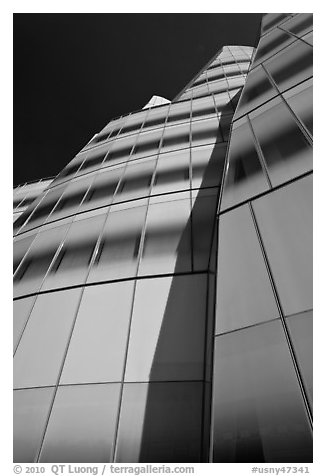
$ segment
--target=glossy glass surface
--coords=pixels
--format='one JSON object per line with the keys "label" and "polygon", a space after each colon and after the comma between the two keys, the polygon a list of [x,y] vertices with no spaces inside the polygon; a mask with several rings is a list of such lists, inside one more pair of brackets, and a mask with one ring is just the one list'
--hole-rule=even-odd
{"label": "glossy glass surface", "polygon": [[138,275],[158,274],[176,272],[187,271],[191,271],[191,248],[190,241],[191,229],[189,217],[190,217],[190,200],[174,200],[150,205],[147,217],[144,244],[142,258],[140,264]]}
{"label": "glossy glass surface", "polygon": [[100,384],[96,385],[60,386],[57,392],[47,430],[39,462],[64,463],[72,462],[87,463],[99,463],[112,461],[112,447],[116,421],[119,390],[119,384]]}
{"label": "glossy glass surface", "polygon": [[62,291],[59,296],[55,293],[45,294],[38,296],[14,358],[14,387],[19,388],[55,385],[59,376],[59,372],[63,359],[77,308],[80,295],[80,289]]}
{"label": "glossy glass surface", "polygon": [[206,309],[206,283],[207,279],[205,275],[200,276],[178,276],[137,281],[134,307],[133,311],[125,380],[131,382],[138,381],[203,380]]}
{"label": "glossy glass surface", "polygon": [[180,462],[200,462],[201,440],[202,384],[192,382],[176,383],[128,384],[124,385],[121,414],[118,434],[116,462],[152,462],[167,463]]}
{"label": "glossy glass surface", "polygon": [[254,61],[253,66],[255,66],[268,58],[290,43],[295,41],[295,38],[287,33],[279,29],[275,29],[260,40],[255,57]]}
{"label": "glossy glass surface", "polygon": [[282,92],[312,76],[313,72],[312,68],[313,60],[313,52],[312,47],[299,40],[296,41],[296,42],[278,54],[270,60],[265,62],[265,66],[269,73],[271,74],[279,89]]}
{"label": "glossy glass surface", "polygon": [[217,285],[216,333],[222,333],[278,317],[279,315],[261,250],[248,205],[244,205],[221,216],[219,222],[218,268]]}
{"label": "glossy glass surface", "polygon": [[217,463],[242,462],[304,463],[312,461],[312,437],[301,393],[281,323],[279,320],[220,336],[216,338],[214,376],[214,440],[213,461]]}
{"label": "glossy glass surface", "polygon": [[284,102],[279,98],[275,98],[274,100],[250,114],[250,117],[255,134],[258,140],[266,162],[272,186],[276,186],[282,183],[306,172],[312,169],[312,149],[302,132],[296,123],[290,111]]}
{"label": "glossy glass surface", "polygon": [[306,81],[302,83],[296,87],[291,89],[285,93],[283,95],[285,99],[292,109],[297,116],[302,122],[311,134],[313,134],[313,92],[312,79]]}
{"label": "glossy glass surface", "polygon": [[193,147],[210,143],[222,142],[222,138],[219,129],[219,122],[217,117],[205,120],[192,122],[191,131],[192,132],[191,139],[191,143]]}
{"label": "glossy glass surface", "polygon": [[253,206],[264,245],[284,311],[285,315],[295,314],[312,308],[312,197],[312,175],[298,181],[253,202]]}
{"label": "glossy glass surface", "polygon": [[77,318],[62,374],[61,383],[73,383],[112,382],[121,380],[127,341],[127,336],[132,300],[134,281],[87,287],[84,291],[79,309]]}
{"label": "glossy glass surface", "polygon": [[13,410],[14,419],[13,422],[13,463],[32,463],[36,461],[44,430],[48,413],[50,408],[50,404],[53,396],[54,388],[44,388],[21,390],[14,391]]}
{"label": "glossy glass surface", "polygon": [[282,28],[283,28],[300,37],[305,34],[312,30],[313,26],[313,14],[309,13],[305,13],[307,14],[300,14],[294,17],[288,21],[282,24]]}
{"label": "glossy glass surface", "polygon": [[211,145],[198,148],[193,148],[191,151],[192,177],[192,188],[202,188],[220,185],[222,178],[223,169],[226,156],[226,144],[217,144],[215,145]]}
{"label": "glossy glass surface", "polygon": [[257,154],[251,130],[249,125],[245,119],[240,119],[233,124],[232,137],[230,143],[228,157],[228,167],[222,201],[222,209],[225,209],[251,197],[269,188],[267,181],[263,172],[261,164]]}
{"label": "glossy glass surface", "polygon": [[185,149],[173,153],[161,154],[158,160],[152,191],[152,195],[162,193],[166,193],[190,188],[190,149]]}
{"label": "glossy glass surface", "polygon": [[35,300],[35,296],[33,296],[28,298],[16,300],[13,303],[13,345],[14,349],[15,349],[23,331],[25,325],[28,319],[30,312]]}
{"label": "glossy glass surface", "polygon": [[115,203],[122,201],[134,199],[149,195],[152,177],[156,163],[156,159],[152,159],[148,160],[144,160],[132,162],[127,165],[126,169],[118,188],[113,201]]}
{"label": "glossy glass surface", "polygon": [[189,135],[190,131],[189,128],[189,124],[185,124],[187,125],[183,125],[167,127],[164,132],[162,145],[160,151],[165,152],[176,149],[184,148],[189,146],[189,139],[190,141]]}
{"label": "glossy glass surface", "polygon": [[146,213],[146,207],[134,207],[134,208],[110,213],[106,222],[95,261],[88,278],[88,282],[100,281],[134,276],[136,272],[138,257],[140,240]]}

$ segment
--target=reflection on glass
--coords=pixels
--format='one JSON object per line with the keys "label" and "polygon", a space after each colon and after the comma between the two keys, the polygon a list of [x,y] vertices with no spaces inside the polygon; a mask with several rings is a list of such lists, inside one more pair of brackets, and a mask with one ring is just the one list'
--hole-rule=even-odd
{"label": "reflection on glass", "polygon": [[256,107],[272,98],[273,96],[277,95],[277,91],[273,88],[263,68],[259,66],[249,73],[245,85],[234,119],[238,118]]}
{"label": "reflection on glass", "polygon": [[299,40],[296,41],[296,42],[265,63],[265,67],[272,76],[281,92],[282,92],[312,76],[313,72],[312,68],[313,62],[313,51],[310,46]]}
{"label": "reflection on glass", "polygon": [[255,66],[268,58],[290,43],[295,41],[295,38],[287,33],[279,29],[276,29],[260,40],[253,64]]}
{"label": "reflection on glass", "polygon": [[219,226],[219,242],[217,292],[216,333],[221,333],[278,317],[278,311],[260,247],[250,212],[249,207],[244,205],[221,216]]}
{"label": "reflection on glass", "polygon": [[308,176],[295,183],[291,184],[253,202],[253,206],[264,245],[271,266],[272,272],[285,314],[289,315],[313,308],[312,301],[312,176]]}
{"label": "reflection on glass", "polygon": [[115,203],[138,198],[149,195],[153,172],[156,164],[156,159],[152,159],[150,160],[145,160],[134,162],[128,164],[113,201]]}
{"label": "reflection on glass", "polygon": [[202,424],[201,426],[202,400],[203,384],[192,382],[175,382],[173,383],[154,383],[150,384],[136,383],[124,385],[122,405],[118,434],[116,462],[158,462],[162,463],[167,462],[171,463],[178,462],[186,463],[191,462],[200,462]]}
{"label": "reflection on glass", "polygon": [[270,13],[264,15],[262,21],[262,33],[264,33],[271,28],[279,23],[286,18],[289,14],[285,13],[282,14],[278,13]]}
{"label": "reflection on glass", "polygon": [[191,270],[190,222],[189,218],[190,214],[190,204],[189,200],[176,200],[150,205],[148,212],[143,253],[138,274],[140,275],[187,271]]}
{"label": "reflection on glass", "polygon": [[294,17],[290,20],[282,24],[282,28],[283,28],[300,37],[311,30],[312,30],[313,26],[313,14],[307,13],[305,14],[300,14]]}
{"label": "reflection on glass", "polygon": [[24,327],[26,323],[35,300],[35,296],[33,296],[28,298],[16,300],[13,303],[13,348],[15,349]]}
{"label": "reflection on glass", "polygon": [[285,93],[283,95],[287,102],[291,108],[304,124],[311,134],[313,134],[313,92],[312,79],[302,83],[296,87],[291,89]]}
{"label": "reflection on glass", "polygon": [[87,287],[84,291],[76,323],[65,362],[61,379],[61,383],[78,383],[120,381],[122,377],[122,373],[130,314],[134,282],[130,281]]}
{"label": "reflection on glass", "polygon": [[21,237],[14,239],[13,252],[13,272],[15,273],[16,270],[25,254],[29,248],[33,241],[36,236],[36,233],[33,233],[33,234],[26,237],[24,235]]}
{"label": "reflection on glass", "polygon": [[186,103],[176,104],[171,104],[167,121],[169,123],[185,122],[189,120],[190,116],[190,102],[184,102]]}
{"label": "reflection on glass", "polygon": [[283,101],[279,98],[275,98],[274,100],[250,114],[250,117],[255,134],[260,144],[267,166],[270,178],[273,186],[278,185],[303,173],[312,169],[312,148],[308,143],[305,137],[297,125],[291,113]]}
{"label": "reflection on glass", "polygon": [[13,410],[14,421],[13,422],[13,463],[34,463],[38,455],[39,449],[41,442],[51,401],[53,396],[54,388],[44,388],[21,390],[14,391]]}
{"label": "reflection on glass", "polygon": [[141,234],[145,218],[146,211],[146,207],[137,207],[117,212],[110,212],[108,219],[106,223],[94,264],[91,270],[88,278],[88,282],[108,280],[134,276],[136,272]]}
{"label": "reflection on glass", "polygon": [[226,144],[219,144],[217,145],[213,145],[191,149],[192,177],[192,188],[202,188],[220,185],[222,177],[223,170],[226,153]]}
{"label": "reflection on glass", "polygon": [[230,143],[228,157],[228,167],[222,201],[222,209],[232,206],[257,194],[268,189],[268,184],[263,172],[261,164],[257,154],[249,124],[245,119],[240,119],[234,123],[232,131],[232,137]]}
{"label": "reflection on glass", "polygon": [[216,338],[214,377],[214,440],[213,461],[219,463],[258,462],[275,463],[297,463],[312,462],[312,437],[301,393],[281,323],[279,320],[220,336]]}
{"label": "reflection on glass", "polygon": [[71,328],[75,315],[80,294],[80,288],[61,292],[60,295],[53,293],[39,295],[37,299],[18,347],[14,360],[14,387],[19,388],[55,385],[58,378],[60,367],[63,359]]}
{"label": "reflection on glass", "polygon": [[80,219],[73,222],[61,249],[56,258],[42,286],[42,290],[61,287],[83,283],[87,274],[97,240],[107,215],[104,213],[93,217],[86,217],[83,214]]}
{"label": "reflection on glass", "polygon": [[148,110],[148,115],[146,120],[143,126],[143,129],[148,129],[152,128],[161,127],[164,125],[168,111],[170,107],[170,103],[169,105],[152,108]]}
{"label": "reflection on glass", "polygon": [[305,312],[290,316],[286,318],[287,325],[292,341],[297,360],[308,396],[309,402],[312,408],[313,402],[313,311],[307,311]]}
{"label": "reflection on glass", "polygon": [[186,149],[171,153],[163,154],[159,156],[154,182],[152,190],[152,195],[156,194],[176,191],[190,188],[190,177],[189,173],[190,161],[190,149]]}
{"label": "reflection on glass", "polygon": [[67,231],[68,227],[66,224],[62,226],[58,226],[40,233],[38,233],[33,243],[28,252],[25,256],[14,277],[14,297],[38,291],[41,284],[59,246]]}
{"label": "reflection on glass", "polygon": [[221,134],[219,130],[219,122],[216,116],[215,118],[192,122],[192,146],[203,145],[209,143],[221,142],[222,140]]}
{"label": "reflection on glass", "polygon": [[154,131],[143,133],[139,135],[137,143],[133,151],[131,159],[153,155],[157,153],[160,143],[163,132],[163,129],[159,129]]}
{"label": "reflection on glass", "polygon": [[189,124],[185,124],[187,125],[183,125],[167,127],[164,132],[163,140],[161,148],[162,151],[165,152],[175,149],[183,148],[189,146]]}
{"label": "reflection on glass", "polygon": [[137,282],[128,353],[125,381],[199,380],[203,379],[206,309],[206,275],[199,275],[195,276],[179,276],[141,280]]}
{"label": "reflection on glass", "polygon": [[119,384],[99,384],[95,385],[61,386],[57,392],[47,430],[40,458],[40,462],[63,463],[73,462],[84,463],[98,463],[111,462],[113,458],[113,442],[118,406]]}
{"label": "reflection on glass", "polygon": [[202,98],[194,100],[193,99],[192,106],[192,120],[194,120],[204,116],[212,116],[212,115],[216,116],[216,111],[214,102],[213,97],[210,97],[206,98]]}
{"label": "reflection on glass", "polygon": [[90,209],[106,205],[110,205],[117,186],[125,167],[124,165],[119,167],[111,167],[107,170],[103,171],[97,175],[90,188],[87,194],[83,203],[80,208],[80,212],[82,210]]}

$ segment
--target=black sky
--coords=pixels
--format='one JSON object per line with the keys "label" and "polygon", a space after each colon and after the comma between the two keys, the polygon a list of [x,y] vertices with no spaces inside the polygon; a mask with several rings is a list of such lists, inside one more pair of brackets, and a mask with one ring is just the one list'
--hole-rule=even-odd
{"label": "black sky", "polygon": [[228,44],[256,45],[262,14],[149,14],[14,14],[14,185],[27,181],[57,174],[89,140],[113,118],[143,107],[153,94],[160,95],[171,100],[221,47]]}

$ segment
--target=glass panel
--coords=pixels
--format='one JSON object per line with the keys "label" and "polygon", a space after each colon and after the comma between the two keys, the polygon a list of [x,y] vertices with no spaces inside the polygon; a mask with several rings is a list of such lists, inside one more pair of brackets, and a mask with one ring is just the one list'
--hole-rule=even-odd
{"label": "glass panel", "polygon": [[142,206],[117,212],[110,212],[108,219],[105,226],[99,249],[95,261],[88,278],[88,282],[108,280],[135,276],[137,267],[140,239],[146,212],[146,207]]}
{"label": "glass panel", "polygon": [[141,275],[187,271],[191,270],[190,221],[190,200],[176,200],[157,204],[150,205],[148,212],[143,253],[138,274]]}
{"label": "glass panel", "polygon": [[193,251],[194,270],[207,270],[208,268],[209,255],[212,242],[212,237],[216,216],[217,201],[219,193],[219,189],[216,189],[211,192],[209,196],[203,196],[203,192],[199,192],[198,196],[194,201],[192,211]]}
{"label": "glass panel", "polygon": [[171,104],[167,121],[169,123],[185,122],[190,120],[190,102],[185,102],[187,103]]}
{"label": "glass panel", "polygon": [[287,92],[283,94],[284,97],[291,108],[304,124],[311,134],[313,134],[313,92],[312,79],[301,84]]}
{"label": "glass panel", "polygon": [[91,176],[74,181],[69,184],[64,193],[61,197],[55,208],[47,220],[47,222],[60,219],[67,216],[77,213],[79,210],[79,206],[83,199],[90,185],[93,180],[94,176]]}
{"label": "glass panel", "polygon": [[36,237],[30,249],[23,260],[14,277],[14,297],[38,291],[41,284],[58,248],[68,229],[67,225],[58,226],[40,233]]}
{"label": "glass panel", "polygon": [[222,209],[232,206],[255,195],[268,189],[268,184],[263,172],[260,161],[257,154],[250,127],[245,119],[240,119],[234,123],[233,127],[228,156],[228,167],[222,201]]}
{"label": "glass panel", "polygon": [[311,32],[312,33],[308,33],[308,34],[303,36],[302,39],[306,42],[312,46],[313,46],[313,33]]}
{"label": "glass panel", "polygon": [[217,288],[216,333],[221,333],[278,317],[279,315],[277,307],[252,219],[248,205],[244,205],[221,216],[219,227],[219,243]]}
{"label": "glass panel", "polygon": [[15,350],[17,344],[30,313],[32,307],[35,300],[35,296],[33,296],[28,298],[16,300],[13,303],[13,346]]}
{"label": "glass panel", "polygon": [[254,131],[259,142],[266,162],[270,178],[273,186],[279,185],[284,182],[312,169],[312,148],[297,125],[291,113],[283,101],[279,98],[275,98],[274,100],[250,114],[250,117]]}
{"label": "glass panel", "polygon": [[225,79],[224,69],[221,67],[207,72],[207,77],[210,82],[222,79]]}
{"label": "glass panel", "polygon": [[162,152],[166,152],[171,150],[189,147],[189,140],[190,142],[189,133],[189,123],[185,125],[173,126],[165,128],[161,150]]}
{"label": "glass panel", "polygon": [[159,148],[161,138],[163,133],[163,129],[159,129],[154,131],[143,133],[139,135],[137,143],[133,151],[131,159],[139,158],[140,157],[144,157],[156,154]]}
{"label": "glass panel", "polygon": [[14,391],[13,412],[14,419],[13,426],[13,463],[32,463],[36,461],[44,430],[48,413],[54,390],[53,388],[37,388],[39,389],[18,390]]}
{"label": "glass panel", "polygon": [[289,316],[286,319],[287,326],[289,330],[297,360],[301,373],[302,378],[303,378],[308,395],[309,402],[312,408],[313,400],[313,311],[307,311],[307,312]]}
{"label": "glass panel", "polygon": [[246,82],[234,119],[238,118],[243,115],[250,111],[261,104],[267,101],[278,94],[276,90],[272,86],[263,68],[259,66],[249,73]]}
{"label": "glass panel", "polygon": [[234,110],[233,107],[230,97],[228,93],[219,93],[214,96],[215,103],[216,107],[218,113],[224,114],[233,113]]}
{"label": "glass panel", "polygon": [[281,323],[278,320],[221,336],[216,338],[214,381],[214,446],[213,461],[219,463],[258,462],[277,463],[297,463],[312,462],[312,437],[299,386]]}
{"label": "glass panel", "polygon": [[106,285],[93,286],[85,288],[65,363],[60,383],[78,383],[120,381],[122,376],[131,306],[134,281],[113,283]]}
{"label": "glass panel", "polygon": [[192,188],[202,188],[220,185],[222,177],[223,170],[226,153],[226,144],[219,144],[217,145],[213,145],[191,149],[192,177]]}
{"label": "glass panel", "polygon": [[59,387],[49,422],[40,459],[41,462],[55,462],[66,463],[70,462],[87,463],[98,463],[111,462],[113,458],[113,442],[118,406],[119,384],[99,384],[97,385],[84,385]]}
{"label": "glass panel", "polygon": [[146,111],[133,114],[129,116],[128,116],[127,120],[122,128],[120,132],[120,135],[129,133],[134,132],[140,129],[144,120],[145,119],[147,114],[147,109]]}
{"label": "glass panel", "polygon": [[263,16],[262,23],[262,33],[264,33],[271,28],[279,23],[286,18],[289,14],[285,13],[269,13],[271,14],[266,14]]}
{"label": "glass panel", "polygon": [[125,138],[120,139],[116,139],[110,146],[109,152],[104,161],[114,164],[125,162],[128,160],[129,156],[137,138],[139,134],[133,134]]}
{"label": "glass panel", "polygon": [[229,85],[227,81],[225,80],[220,80],[218,81],[209,83],[209,93],[211,94],[216,93],[214,94],[221,92],[226,91],[229,89]]}
{"label": "glass panel", "polygon": [[23,234],[23,237],[17,238],[14,239],[13,248],[13,272],[15,273],[16,270],[20,263],[33,241],[36,236],[36,233],[33,233],[33,234],[26,237]]}
{"label": "glass panel", "polygon": [[177,191],[190,188],[189,172],[190,162],[190,149],[186,149],[177,152],[164,154],[160,155],[159,158],[152,191],[152,195],[162,193]]}
{"label": "glass panel", "polygon": [[194,98],[206,96],[209,94],[208,85],[207,83],[200,86],[196,87],[195,86],[192,90],[185,93],[180,97],[183,99],[190,98],[192,94],[193,99]]}
{"label": "glass panel", "polygon": [[272,193],[253,202],[254,209],[263,241],[283,307],[286,315],[294,314],[312,308],[312,176],[303,178],[299,181]]}
{"label": "glass panel", "polygon": [[177,383],[128,384],[124,385],[122,405],[118,436],[116,462],[151,462],[170,463],[179,462],[186,463],[200,462],[201,442],[201,430],[202,394],[203,388],[201,383],[185,382]]}
{"label": "glass panel", "polygon": [[101,147],[97,147],[92,150],[88,151],[86,158],[86,159],[79,170],[79,174],[82,170],[83,174],[85,170],[90,171],[90,169],[95,168],[93,169],[99,168],[105,157],[109,149],[109,147],[107,144]]}
{"label": "glass panel", "polygon": [[80,295],[80,289],[74,289],[57,293],[52,293],[39,295],[37,299],[14,358],[14,387],[19,388],[55,385],[59,375],[60,368],[71,329]]}
{"label": "glass panel", "polygon": [[92,209],[98,207],[109,205],[111,204],[114,193],[121,177],[125,169],[125,165],[121,166],[115,167],[110,167],[106,170],[102,170],[96,177],[91,186],[87,194],[83,203],[80,207],[80,211],[84,211],[88,209]]}
{"label": "glass panel", "polygon": [[130,337],[126,370],[125,381],[199,380],[204,378],[204,354],[206,311],[206,275],[201,276],[179,276],[142,280],[137,282]]}
{"label": "glass panel", "polygon": [[254,60],[253,66],[255,66],[268,58],[290,43],[295,41],[295,38],[287,33],[279,29],[275,29],[270,33],[266,36],[261,39],[259,43],[258,48]]}
{"label": "glass panel", "polygon": [[296,16],[290,20],[285,23],[282,24],[282,28],[286,29],[287,30],[300,37],[306,33],[307,33],[312,30],[313,26],[313,14],[307,13],[305,14],[300,14]]}
{"label": "glass panel", "polygon": [[211,143],[222,142],[222,138],[219,129],[219,122],[217,117],[214,118],[200,121],[192,122],[191,128],[192,132],[192,146],[205,145],[203,144]]}
{"label": "glass panel", "polygon": [[123,201],[135,199],[149,195],[153,172],[156,164],[156,159],[152,159],[150,160],[143,160],[128,164],[113,201],[115,203]]}
{"label": "glass panel", "polygon": [[92,217],[88,217],[82,216],[83,219],[77,220],[73,222],[61,249],[46,278],[42,286],[42,290],[56,288],[61,288],[70,285],[82,284],[85,280],[93,254],[97,240],[104,224],[106,213]]}
{"label": "glass panel", "polygon": [[212,97],[206,97],[208,98],[203,98],[197,99],[192,101],[192,120],[197,119],[200,117],[207,116],[212,116],[216,117],[216,112],[215,105],[214,101]]}
{"label": "glass panel", "polygon": [[292,45],[281,52],[273,58],[265,63],[265,67],[272,76],[281,92],[286,90],[307,79],[313,75],[312,65],[313,67],[313,51],[311,47],[303,42],[299,40]]}

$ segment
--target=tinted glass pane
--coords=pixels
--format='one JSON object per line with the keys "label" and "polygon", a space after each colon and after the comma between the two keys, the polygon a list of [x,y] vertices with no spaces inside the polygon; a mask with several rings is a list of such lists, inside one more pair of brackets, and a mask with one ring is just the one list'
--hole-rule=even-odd
{"label": "tinted glass pane", "polygon": [[249,207],[245,205],[225,214],[220,217],[219,230],[219,243],[217,288],[216,333],[224,332],[278,317],[278,311],[260,247],[250,212]]}
{"label": "tinted glass pane", "polygon": [[303,42],[299,40],[290,46],[273,58],[265,63],[265,67],[271,74],[281,92],[312,76],[313,72],[312,70],[313,60],[313,51],[311,47]]}
{"label": "tinted glass pane", "polygon": [[160,143],[163,132],[163,129],[157,130],[140,134],[138,138],[137,144],[136,144],[132,154],[132,159],[137,158],[153,155],[157,153]]}
{"label": "tinted glass pane", "polygon": [[255,147],[250,127],[245,120],[240,119],[233,124],[232,135],[228,156],[228,166],[222,202],[222,209],[232,206],[261,192],[268,189],[268,184],[263,172]]}
{"label": "tinted glass pane", "polygon": [[200,462],[201,432],[202,393],[202,384],[190,382],[180,383],[124,384],[122,407],[118,436],[116,462],[184,462]]}
{"label": "tinted glass pane", "polygon": [[17,344],[30,313],[33,304],[35,299],[34,295],[33,297],[28,298],[16,300],[13,303],[13,346],[15,350]]}
{"label": "tinted glass pane", "polygon": [[216,145],[191,149],[192,177],[192,188],[199,188],[210,187],[220,185],[221,181],[226,153],[226,144],[220,144]]}
{"label": "tinted glass pane", "polygon": [[38,291],[47,271],[58,248],[67,231],[68,227],[65,225],[63,226],[58,226],[38,234],[16,273],[14,279],[14,297]]}
{"label": "tinted glass pane", "polygon": [[203,379],[205,326],[206,318],[206,275],[200,276],[180,276],[142,280],[137,282],[134,308],[133,312],[125,381],[197,380]]}
{"label": "tinted glass pane", "polygon": [[308,80],[294,88],[284,94],[284,97],[290,106],[291,108],[307,128],[312,135],[313,133],[313,93],[312,80]]}
{"label": "tinted glass pane", "polygon": [[134,276],[136,272],[141,234],[145,218],[146,207],[136,207],[134,208],[110,213],[104,229],[98,252],[95,261],[88,278],[88,282],[120,278]]}
{"label": "tinted glass pane", "polygon": [[278,462],[282,463],[289,462],[300,463],[312,461],[312,440],[308,421],[300,389],[280,321],[278,320],[221,336],[216,338],[214,381],[214,462]]}
{"label": "tinted glass pane", "polygon": [[289,330],[297,360],[305,386],[306,391],[307,391],[310,404],[312,407],[313,401],[313,312],[308,310],[307,312],[287,317],[286,320],[287,326]]}
{"label": "tinted glass pane", "polygon": [[245,114],[256,107],[265,102],[274,96],[277,95],[277,91],[273,87],[269,80],[264,71],[260,66],[251,71],[248,76],[246,82],[235,116],[235,119]]}
{"label": "tinted glass pane", "polygon": [[189,146],[189,124],[185,125],[175,126],[168,127],[165,129],[161,149],[164,152],[175,149],[184,148]]}
{"label": "tinted glass pane", "polygon": [[312,147],[309,145],[302,132],[297,125],[290,111],[280,98],[277,98],[250,114],[253,128],[262,150],[267,166],[272,185],[276,186],[301,174],[312,169]]}
{"label": "tinted glass pane", "polygon": [[81,219],[74,221],[66,237],[62,247],[53,264],[46,279],[43,284],[42,289],[60,288],[69,285],[84,283],[98,238],[106,217],[106,213],[101,213],[100,215],[88,217],[81,215]]}
{"label": "tinted glass pane", "polygon": [[277,28],[270,33],[266,36],[260,40],[254,61],[254,66],[270,57],[271,56],[276,53],[287,45],[295,40],[295,38],[287,33],[282,31]]}
{"label": "tinted glass pane", "polygon": [[312,175],[272,193],[253,202],[254,209],[263,241],[283,307],[286,315],[294,314],[312,308]]}
{"label": "tinted glass pane", "polygon": [[149,195],[153,172],[156,164],[156,160],[148,160],[144,161],[142,161],[128,164],[113,201],[116,202],[133,199]]}
{"label": "tinted glass pane", "polygon": [[60,462],[99,463],[112,461],[112,447],[116,421],[119,390],[119,384],[96,385],[87,385],[59,387],[49,422],[40,459],[41,462]]}
{"label": "tinted glass pane", "polygon": [[190,150],[186,149],[173,153],[161,154],[159,157],[154,180],[154,184],[152,190],[152,194],[164,193],[186,189],[190,189],[190,178],[189,174],[190,160]]}
{"label": "tinted glass pane", "polygon": [[290,20],[282,24],[282,28],[283,28],[289,31],[298,36],[301,36],[308,32],[312,30],[313,26],[313,14],[306,13],[308,14],[300,14],[296,16]]}
{"label": "tinted glass pane", "polygon": [[146,231],[142,259],[140,263],[139,275],[184,271],[190,271],[191,267],[190,226],[190,202],[187,200],[176,200],[150,205],[147,217]]}
{"label": "tinted glass pane", "polygon": [[101,172],[95,179],[91,186],[83,203],[80,210],[85,210],[107,205],[111,203],[112,199],[121,176],[124,170],[124,165],[119,167],[109,167],[109,169]]}
{"label": "tinted glass pane", "polygon": [[14,358],[14,384],[15,388],[54,385],[58,378],[60,368],[76,311],[81,289],[75,289],[58,293],[52,293],[40,295],[37,299]]}
{"label": "tinted glass pane", "polygon": [[208,116],[212,116],[212,115],[216,117],[216,111],[214,101],[212,97],[207,97],[209,98],[203,98],[195,100],[192,103],[192,120],[198,119],[201,117]]}
{"label": "tinted glass pane", "polygon": [[33,231],[34,234],[30,235],[26,237],[24,235],[21,237],[17,238],[14,240],[13,249],[13,272],[15,272],[25,254],[33,241],[36,235]]}
{"label": "tinted glass pane", "polygon": [[169,123],[186,122],[190,117],[190,104],[191,103],[187,102],[186,103],[178,104],[171,104],[167,121]]}
{"label": "tinted glass pane", "polygon": [[13,463],[32,463],[36,461],[44,430],[48,413],[54,390],[53,388],[41,388],[37,389],[19,390],[14,391],[13,414],[14,414],[13,431]]}
{"label": "tinted glass pane", "polygon": [[192,123],[192,146],[203,145],[209,143],[221,142],[222,138],[219,129],[219,122],[217,118],[210,119],[201,121],[196,121]]}
{"label": "tinted glass pane", "polygon": [[262,33],[264,33],[271,28],[279,23],[286,18],[289,14],[283,13],[269,13],[271,14],[266,14],[263,16],[262,25]]}
{"label": "tinted glass pane", "polygon": [[76,383],[121,381],[124,360],[128,326],[130,318],[131,302],[134,282],[120,282],[107,285],[92,286],[85,288],[65,363],[62,376],[61,383]]}

